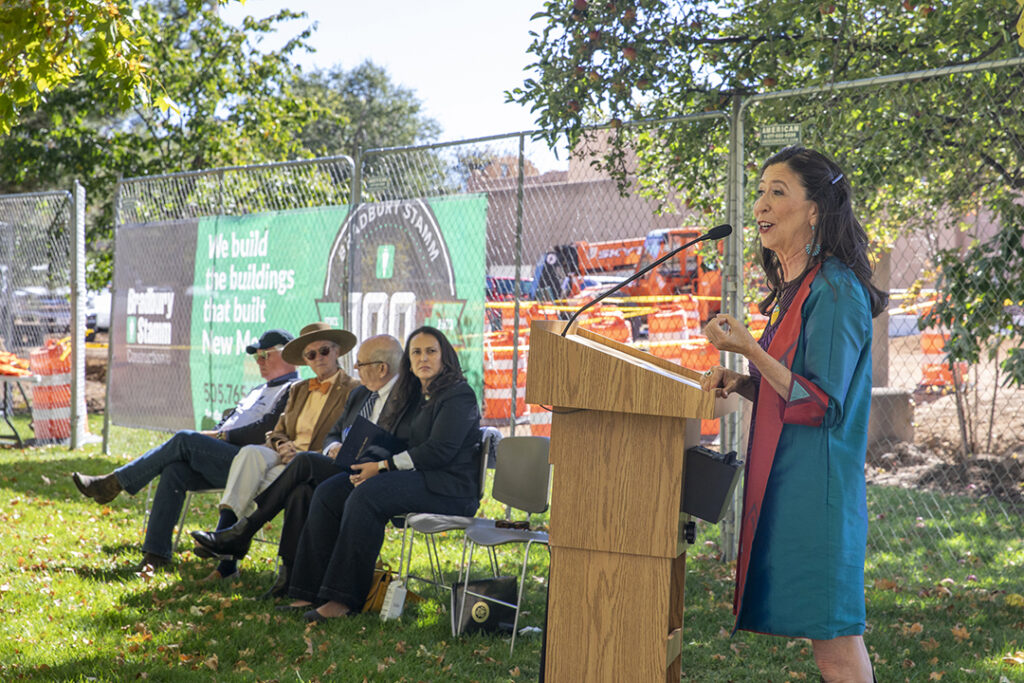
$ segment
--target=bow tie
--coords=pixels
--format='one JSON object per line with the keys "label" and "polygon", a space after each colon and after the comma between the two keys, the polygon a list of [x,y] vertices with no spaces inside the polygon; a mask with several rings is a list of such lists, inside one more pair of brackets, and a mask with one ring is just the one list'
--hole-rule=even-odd
{"label": "bow tie", "polygon": [[309,382],[309,391],[312,392],[318,391],[326,395],[330,390],[333,383],[329,381],[324,381],[322,382],[316,378],[312,378]]}

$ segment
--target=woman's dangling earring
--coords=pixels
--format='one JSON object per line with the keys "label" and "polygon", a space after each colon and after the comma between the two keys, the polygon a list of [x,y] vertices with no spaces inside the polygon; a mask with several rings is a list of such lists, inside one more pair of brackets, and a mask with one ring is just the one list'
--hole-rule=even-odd
{"label": "woman's dangling earring", "polygon": [[[812,247],[811,243],[805,244],[805,251],[807,255],[812,256],[816,256],[820,253],[821,247],[820,243],[814,245],[812,254]],[[812,233],[816,230],[816,225],[812,223],[810,227],[811,227]],[[813,242],[813,236],[812,239]]]}

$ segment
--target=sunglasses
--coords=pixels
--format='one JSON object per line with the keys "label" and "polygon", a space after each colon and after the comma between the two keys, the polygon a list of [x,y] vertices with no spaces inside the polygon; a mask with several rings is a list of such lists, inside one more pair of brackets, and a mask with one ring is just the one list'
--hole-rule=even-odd
{"label": "sunglasses", "polygon": [[306,360],[310,361],[314,360],[317,356],[326,357],[333,351],[333,347],[328,345],[329,346],[320,347],[319,349],[309,350],[304,353],[303,356]]}
{"label": "sunglasses", "polygon": [[384,363],[384,361],[376,360],[378,361],[357,362],[353,365],[356,370],[361,370],[362,367],[370,366],[372,365]]}
{"label": "sunglasses", "polygon": [[530,528],[529,522],[524,520],[519,521],[503,520],[495,520],[495,527],[498,528],[508,529],[527,530]]}
{"label": "sunglasses", "polygon": [[272,347],[265,350],[258,350],[255,354],[256,360],[267,360],[271,354],[280,351],[280,347]]}

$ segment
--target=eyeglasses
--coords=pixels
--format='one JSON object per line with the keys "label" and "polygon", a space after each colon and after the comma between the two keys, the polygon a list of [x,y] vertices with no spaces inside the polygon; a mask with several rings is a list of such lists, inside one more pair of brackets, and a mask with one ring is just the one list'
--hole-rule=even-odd
{"label": "eyeglasses", "polygon": [[362,367],[378,364],[384,363],[386,361],[375,360],[377,361],[357,362],[353,365],[356,370],[361,370]]}
{"label": "eyeglasses", "polygon": [[276,346],[268,349],[262,350],[258,350],[255,354],[256,360],[267,360],[272,353],[280,351],[282,347]]}
{"label": "eyeglasses", "polygon": [[306,360],[311,361],[315,359],[319,355],[323,357],[327,356],[332,352],[334,347],[329,345],[315,349],[306,351],[303,356]]}
{"label": "eyeglasses", "polygon": [[506,528],[529,529],[529,522],[524,519],[513,521],[510,519],[495,519],[495,526],[498,528]]}

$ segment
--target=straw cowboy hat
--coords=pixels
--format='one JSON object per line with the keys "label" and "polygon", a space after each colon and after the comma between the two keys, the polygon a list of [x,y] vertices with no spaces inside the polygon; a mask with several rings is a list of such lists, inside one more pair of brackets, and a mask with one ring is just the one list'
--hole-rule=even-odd
{"label": "straw cowboy hat", "polygon": [[336,329],[323,322],[316,322],[305,326],[300,330],[300,335],[285,345],[281,353],[283,360],[293,365],[303,365],[307,364],[302,354],[308,344],[315,341],[325,340],[333,342],[340,346],[339,356],[345,356],[356,344],[356,339],[354,335],[346,330]]}

